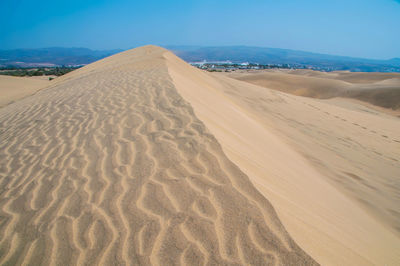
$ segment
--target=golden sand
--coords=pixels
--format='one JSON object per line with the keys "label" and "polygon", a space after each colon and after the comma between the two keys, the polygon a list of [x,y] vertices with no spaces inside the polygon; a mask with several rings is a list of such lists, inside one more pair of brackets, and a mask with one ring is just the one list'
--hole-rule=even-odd
{"label": "golden sand", "polygon": [[50,84],[49,80],[41,79],[34,77],[17,77],[2,75],[0,75],[0,108],[18,100],[27,96],[31,95]]}
{"label": "golden sand", "polygon": [[271,204],[252,184],[246,174],[230,161],[215,138],[193,112],[191,105],[178,92],[170,76],[166,50],[151,45],[112,56],[65,75],[41,91],[0,109],[0,159],[0,265],[176,265],[226,265],[249,264],[312,265],[316,262],[296,244],[285,230]]}
{"label": "golden sand", "polygon": [[[33,87],[20,99],[0,109],[0,265],[315,265],[400,265],[400,204],[399,200],[400,146],[400,119],[365,105],[339,98],[332,91],[346,91],[352,86],[376,85],[397,86],[397,78],[384,73],[355,75],[347,72],[324,73],[307,71],[276,72],[246,82],[238,80],[252,73],[212,74],[193,68],[166,50],[155,46],[145,46],[106,58],[53,80],[47,87],[31,95]],[[306,84],[311,97],[333,99],[323,100],[292,95]]]}
{"label": "golden sand", "polygon": [[173,60],[167,54],[170,73],[179,92],[193,106],[196,116],[203,121],[220,143],[228,158],[247,174],[257,189],[271,202],[289,233],[304,250],[320,263],[324,265],[397,265],[400,261],[400,240],[399,236],[400,212],[400,184],[398,179],[400,171],[400,119],[357,104],[342,100],[343,104],[337,104],[341,99],[330,100],[326,101],[296,96],[229,78],[223,73],[210,74],[193,68],[188,69],[182,60]]}
{"label": "golden sand", "polygon": [[387,110],[378,107],[379,111],[389,112],[392,110],[397,110],[396,115],[400,115],[400,73],[370,73],[356,72],[352,73],[348,72],[323,72],[308,70],[264,70],[260,71],[239,71],[225,74],[230,77],[257,85],[276,90],[296,95],[322,99],[328,99],[336,97],[340,97],[359,101],[359,103],[365,103],[370,104],[369,107],[375,109],[374,106],[387,108]]}

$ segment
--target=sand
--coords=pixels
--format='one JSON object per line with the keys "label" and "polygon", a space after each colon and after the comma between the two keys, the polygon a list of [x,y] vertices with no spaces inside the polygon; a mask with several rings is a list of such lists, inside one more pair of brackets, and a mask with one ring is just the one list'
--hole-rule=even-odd
{"label": "sand", "polygon": [[17,77],[2,75],[0,75],[0,108],[20,99],[33,94],[39,90],[45,87],[50,84],[48,78],[43,80],[43,77]]}
{"label": "sand", "polygon": [[[0,109],[0,264],[21,265],[272,265],[400,265],[399,213],[400,133],[400,119],[364,105],[337,97],[327,100],[315,99],[288,94],[234,79],[222,74],[213,74],[193,68],[166,50],[153,46],[145,46],[112,56],[69,73],[51,82],[50,86]],[[392,83],[397,81],[378,74],[374,82]],[[349,84],[348,80],[331,79],[336,84]],[[310,76],[309,72],[289,74],[293,76]],[[340,72],[355,83],[359,79]],[[328,83],[325,79],[316,89],[323,88]]]}
{"label": "sand", "polygon": [[245,173],[226,156],[217,140],[193,111],[192,105],[179,94],[170,76],[168,64],[170,53],[158,47],[146,46],[112,56],[72,72],[58,79],[48,87],[0,109],[0,265],[172,265],[182,264],[191,265],[270,265],[311,265],[318,264],[295,243],[280,221],[272,205],[256,188]]}
{"label": "sand", "polygon": [[302,248],[322,265],[398,265],[400,261],[399,239],[400,209],[399,195],[400,185],[398,178],[400,171],[400,119],[351,102],[338,103],[341,99],[335,98],[336,103],[291,95],[228,78],[225,74],[212,74],[193,69],[188,69],[182,61],[169,59],[171,75],[180,93],[193,106],[195,113],[205,124],[220,143],[227,156],[243,171],[247,174],[253,183],[271,202],[289,233]]}
{"label": "sand", "polygon": [[370,73],[330,72],[323,72],[308,70],[262,70],[260,71],[239,71],[226,74],[230,77],[257,85],[276,90],[296,95],[322,99],[328,99],[336,97],[346,98],[356,100],[379,107],[387,108],[389,112],[395,110],[397,115],[400,115],[400,73]]}

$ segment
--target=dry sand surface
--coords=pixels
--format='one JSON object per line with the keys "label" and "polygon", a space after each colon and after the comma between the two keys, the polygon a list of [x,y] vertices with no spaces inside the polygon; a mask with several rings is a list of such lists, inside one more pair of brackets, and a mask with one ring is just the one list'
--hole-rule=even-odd
{"label": "dry sand surface", "polygon": [[[282,224],[267,198],[257,190],[246,174],[226,156],[217,140],[193,111],[189,98],[182,97],[170,76],[182,70],[195,83],[203,78],[202,72],[193,69],[165,50],[154,46],[147,46],[115,55],[72,72],[58,79],[45,89],[0,109],[0,265],[176,265],[180,264],[195,265],[263,265],[270,264],[293,265],[312,265],[317,263],[295,243]],[[269,167],[269,161],[265,160],[262,167]],[[261,182],[271,188],[267,179]],[[237,133],[226,131],[227,137]],[[398,258],[394,252],[389,259]],[[288,169],[292,161],[286,161]],[[381,243],[375,243],[377,250]],[[393,247],[386,252],[393,252]]]}
{"label": "dry sand surface", "polygon": [[17,77],[2,75],[0,75],[0,108],[20,99],[27,96],[31,95],[50,84],[48,79],[41,79],[33,77]]}
{"label": "dry sand surface", "polygon": [[[200,118],[218,140],[227,156],[243,171],[247,174],[255,186],[271,202],[289,233],[304,250],[320,263],[324,265],[400,265],[400,197],[400,119],[377,111],[361,105],[336,98],[326,101],[296,96],[265,88],[229,78],[223,73],[211,74],[192,68],[187,68],[183,61],[175,60],[171,57],[168,61],[170,73],[179,92],[193,106],[196,116]],[[323,91],[326,80],[315,86]]]}
{"label": "dry sand surface", "polygon": [[[212,74],[193,68],[166,50],[153,46],[147,46],[115,55],[74,71],[51,82],[48,87],[0,109],[0,265],[175,265],[179,264],[196,265],[266,265],[270,264],[293,265],[400,265],[400,119],[358,103],[337,98],[322,100],[296,96],[234,79],[222,74]],[[397,86],[397,77],[381,74],[356,76],[346,72],[327,73],[304,71],[288,73],[271,73],[292,79],[267,78],[273,84],[287,82],[289,88],[308,79],[321,95],[332,90],[347,90],[353,84]]]}
{"label": "dry sand surface", "polygon": [[400,73],[361,73],[339,72],[323,72],[308,70],[264,70],[262,71],[239,71],[226,74],[230,77],[257,85],[296,95],[322,99],[327,99],[335,97],[340,97],[353,99],[368,103],[377,106],[395,110],[397,115],[400,115]]}

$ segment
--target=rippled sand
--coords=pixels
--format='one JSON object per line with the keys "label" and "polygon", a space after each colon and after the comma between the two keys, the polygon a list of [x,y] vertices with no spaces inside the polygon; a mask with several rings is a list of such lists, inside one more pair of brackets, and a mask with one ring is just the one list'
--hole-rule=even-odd
{"label": "rippled sand", "polygon": [[[22,97],[18,97],[0,109],[0,265],[315,265],[400,265],[400,200],[400,119],[365,103],[394,106],[386,93],[397,88],[398,79],[395,74],[344,73],[324,73],[309,71],[273,72],[251,77],[252,73],[213,74],[193,68],[166,50],[155,46],[146,46],[118,54],[81,68],[36,88],[30,87]],[[369,90],[366,98],[358,98],[358,102],[338,98],[343,91]],[[370,86],[380,85],[385,89],[382,96]],[[334,98],[327,100],[310,98]]]}
{"label": "rippled sand", "polygon": [[0,264],[5,265],[178,265],[219,265],[252,264],[312,265],[317,263],[297,245],[284,228],[271,204],[253,185],[246,174],[226,156],[217,140],[194,113],[191,104],[179,94],[169,74],[168,60],[178,60],[165,50],[151,45],[118,54],[87,66],[55,80],[45,89],[0,109]]}

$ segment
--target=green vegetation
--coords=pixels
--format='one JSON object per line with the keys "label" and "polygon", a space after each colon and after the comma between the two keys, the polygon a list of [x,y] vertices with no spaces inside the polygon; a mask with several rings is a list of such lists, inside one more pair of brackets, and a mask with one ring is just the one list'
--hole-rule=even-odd
{"label": "green vegetation", "polygon": [[6,75],[22,77],[27,76],[48,76],[52,75],[57,76],[61,76],[70,72],[80,67],[67,67],[63,66],[61,67],[54,67],[48,68],[50,67],[42,68],[13,68],[15,67],[1,68],[0,71],[0,75]]}

